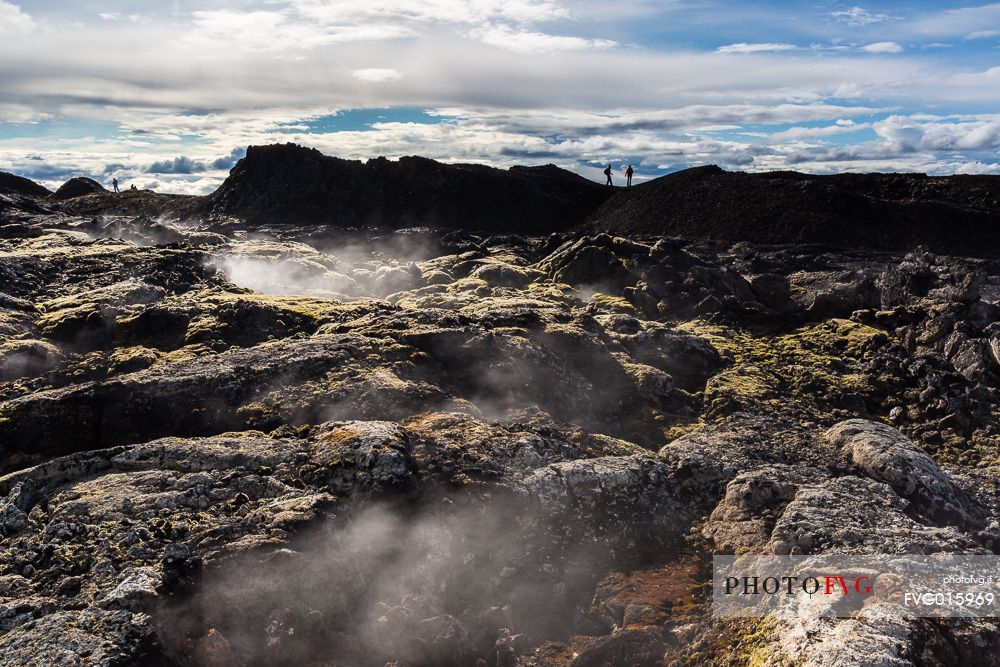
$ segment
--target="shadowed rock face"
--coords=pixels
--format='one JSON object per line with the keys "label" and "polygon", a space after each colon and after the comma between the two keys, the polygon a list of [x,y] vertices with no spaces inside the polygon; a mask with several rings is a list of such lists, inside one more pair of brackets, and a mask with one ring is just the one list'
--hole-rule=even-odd
{"label": "shadowed rock face", "polygon": [[472,228],[490,231],[541,233],[566,229],[580,222],[610,194],[597,184],[555,166],[521,167],[503,170],[477,165],[445,164],[418,157],[406,157],[394,162],[380,158],[365,163],[324,156],[316,150],[291,145],[251,146],[223,184],[204,204],[207,214],[233,216],[257,222],[302,222],[350,227],[374,225],[395,228],[423,225],[441,227]]}
{"label": "shadowed rock face", "polygon": [[819,176],[788,172],[754,174],[725,172],[717,167],[702,167],[662,177],[617,194],[590,217],[592,227],[619,234],[658,234],[691,238],[766,243],[808,243],[890,250],[908,250],[922,244],[938,252],[979,256],[996,256],[1000,247],[1000,176],[966,176],[930,177],[919,174],[849,174]]}
{"label": "shadowed rock face", "polygon": [[181,666],[352,665],[464,666],[492,657],[499,627],[513,628],[523,665],[705,665],[770,664],[990,664],[1000,636],[990,618],[952,624],[860,619],[747,623],[714,619],[704,592],[712,553],[996,553],[1000,546],[1000,484],[990,470],[1000,456],[999,266],[994,262],[916,252],[897,254],[574,233],[539,236],[427,230],[348,232],[309,225],[182,224],[127,216],[80,217],[68,210],[0,219],[0,659],[0,663]]}
{"label": "shadowed rock face", "polygon": [[0,218],[0,237],[9,238],[15,238],[32,233],[29,229],[16,224],[15,216],[19,213],[38,214],[48,213],[50,209],[42,202],[52,193],[42,186],[28,179],[4,172],[0,172]]}
{"label": "shadowed rock face", "polygon": [[7,194],[20,195],[30,197],[45,197],[51,194],[49,190],[43,186],[28,179],[5,172],[0,172],[0,194]]}

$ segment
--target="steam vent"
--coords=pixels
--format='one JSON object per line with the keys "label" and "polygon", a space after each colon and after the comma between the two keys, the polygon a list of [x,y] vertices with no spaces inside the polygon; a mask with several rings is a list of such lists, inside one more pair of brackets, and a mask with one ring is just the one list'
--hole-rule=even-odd
{"label": "steam vent", "polygon": [[[0,665],[414,667],[995,665],[1000,629],[989,614],[932,619],[886,611],[873,600],[857,614],[722,616],[713,611],[713,555],[992,556],[1000,547],[1000,348],[999,177],[748,175],[703,167],[615,191],[553,166],[504,170],[423,159],[348,161],[291,145],[252,147],[221,187],[208,197],[108,191],[79,179],[56,192],[7,174],[0,184]],[[950,233],[928,221],[949,215]],[[707,212],[722,200],[727,219]]]}

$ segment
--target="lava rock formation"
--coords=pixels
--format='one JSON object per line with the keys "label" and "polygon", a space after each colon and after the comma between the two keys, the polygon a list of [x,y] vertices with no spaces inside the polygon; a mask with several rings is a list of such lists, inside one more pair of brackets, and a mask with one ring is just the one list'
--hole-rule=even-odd
{"label": "lava rock formation", "polygon": [[0,195],[20,195],[28,197],[46,197],[52,194],[47,188],[26,178],[5,172],[0,172]]}
{"label": "lava rock formation", "polygon": [[427,226],[542,233],[573,227],[608,196],[607,190],[577,175],[551,165],[542,167],[514,167],[506,171],[473,164],[446,164],[419,157],[405,157],[393,162],[380,157],[364,163],[325,156],[313,149],[291,145],[251,146],[220,188],[206,199],[205,210],[208,214],[236,216],[253,222],[331,224],[344,227],[371,226],[398,228],[423,225]]}
{"label": "lava rock formation", "polygon": [[[997,554],[1000,550],[1000,262],[915,249],[905,252],[613,234],[586,229],[539,235],[428,228],[348,230],[336,225],[260,223],[198,211],[222,200],[97,192],[61,202],[11,193],[0,222],[0,664],[187,667],[288,666],[460,667],[491,659],[499,627],[514,630],[521,667],[753,665],[991,665],[1000,645],[997,619],[925,620],[875,614],[856,618],[722,619],[713,617],[708,589],[712,554]],[[522,176],[474,169],[484,182]],[[336,161],[332,170],[368,167]]]}
{"label": "lava rock formation", "polygon": [[922,245],[938,252],[979,256],[996,256],[1000,250],[1000,176],[963,176],[931,177],[921,174],[845,174],[822,176],[791,172],[733,173],[711,166],[685,170],[644,183],[615,195],[591,216],[591,227],[619,234],[656,234],[689,238],[768,243],[805,243],[904,251]]}
{"label": "lava rock formation", "polygon": [[53,200],[66,200],[94,193],[106,193],[107,191],[101,184],[94,180],[86,177],[74,177],[58,188],[55,192],[50,195]]}

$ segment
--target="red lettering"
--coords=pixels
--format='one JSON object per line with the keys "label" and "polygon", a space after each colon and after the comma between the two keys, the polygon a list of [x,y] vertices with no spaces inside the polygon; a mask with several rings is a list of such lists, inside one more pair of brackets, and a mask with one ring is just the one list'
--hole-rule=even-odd
{"label": "red lettering", "polygon": [[848,588],[844,576],[828,576],[825,577],[825,595],[831,595],[834,591],[834,585],[838,584],[844,595],[848,595]]}

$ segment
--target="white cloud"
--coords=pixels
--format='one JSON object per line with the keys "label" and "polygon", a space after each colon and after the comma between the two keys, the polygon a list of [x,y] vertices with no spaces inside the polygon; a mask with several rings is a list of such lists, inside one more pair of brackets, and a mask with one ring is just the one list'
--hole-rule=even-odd
{"label": "white cloud", "polygon": [[525,29],[537,23],[567,18],[570,14],[560,3],[549,0],[373,0],[364,3],[332,2],[327,0],[271,0],[268,9],[242,10],[229,8],[197,11],[193,13],[196,32],[188,40],[201,43],[222,41],[244,50],[314,49],[321,46],[340,43],[396,39],[426,35],[443,26],[450,26],[494,46],[499,46],[518,53],[543,53],[590,48],[608,48],[615,45],[609,40],[551,35]]}
{"label": "white cloud", "polygon": [[749,105],[745,104],[712,106],[706,105],[694,105],[662,110],[611,109],[600,112],[566,108],[493,110],[482,109],[443,108],[430,111],[431,115],[462,119],[472,123],[515,132],[548,135],[568,132],[583,135],[601,134],[606,135],[634,131],[685,133],[723,129],[737,129],[745,125],[777,125],[838,119],[844,116],[865,116],[879,113],[879,109],[868,107],[856,107],[814,103],[804,104]]}
{"label": "white cloud", "polygon": [[984,86],[995,86],[1000,83],[1000,66],[996,66],[982,72],[964,72],[953,75],[949,78],[949,82],[955,84],[965,87],[970,87],[974,89]]}
{"label": "white cloud", "polygon": [[43,112],[25,104],[13,104],[0,102],[0,123],[10,123],[14,124],[31,123],[36,123],[51,117],[51,114]]}
{"label": "white cloud", "polygon": [[[871,124],[878,139],[855,145],[839,146],[817,143],[776,142],[770,155],[756,155],[754,167],[770,169],[786,167],[815,172],[860,171],[916,171],[934,174],[967,173],[1000,173],[1000,165],[996,161],[996,152],[1000,144],[1000,115],[987,115],[967,117],[938,117],[916,114],[892,116]],[[772,134],[768,141],[775,141],[777,136]]]}
{"label": "white cloud", "polygon": [[102,20],[109,21],[127,21],[136,24],[149,24],[153,19],[140,14],[124,14],[116,12],[103,12],[98,14]]}
{"label": "white cloud", "polygon": [[792,51],[797,49],[796,45],[781,43],[737,43],[718,47],[717,52],[721,53],[738,54]]}
{"label": "white cloud", "polygon": [[900,53],[904,50],[902,46],[895,42],[879,42],[870,44],[861,47],[861,50],[868,53],[883,54],[893,54]]}
{"label": "white cloud", "polygon": [[830,13],[836,20],[854,26],[866,26],[881,23],[892,19],[891,15],[884,13],[874,13],[857,5],[848,10],[838,11]]}
{"label": "white cloud", "polygon": [[559,2],[548,0],[369,0],[365,2],[330,2],[326,0],[287,0],[276,4],[284,4],[309,19],[330,25],[361,24],[375,22],[386,22],[408,21],[427,23],[481,24],[497,21],[511,21],[523,24],[535,23],[568,17],[569,13]]}
{"label": "white cloud", "polygon": [[395,69],[381,68],[366,68],[352,71],[352,76],[357,79],[365,82],[378,83],[390,81],[395,81],[403,78],[403,75]]}
{"label": "white cloud", "polygon": [[[134,112],[124,130],[142,130],[124,149],[121,140],[81,140],[66,142],[56,150],[39,153],[35,141],[0,142],[0,168],[23,173],[54,187],[71,175],[84,174],[103,180],[112,177],[147,188],[155,179],[161,191],[195,193],[211,190],[223,180],[234,155],[232,146],[293,141],[310,145],[328,153],[354,159],[420,154],[447,161],[472,161],[503,166],[531,162],[554,162],[580,171],[581,161],[646,154],[653,163],[717,162],[733,168],[752,166],[754,158],[746,142],[721,140],[704,134],[732,121],[774,123],[823,119],[871,113],[873,109],[814,104],[808,105],[693,107],[657,111],[621,110],[598,113],[575,110],[481,110],[439,109],[434,113],[451,118],[447,123],[376,123],[368,129],[321,134],[309,134],[307,124],[281,122],[293,117],[294,110],[284,109],[241,114],[161,115]],[[202,141],[181,149],[164,144],[165,137],[200,136]],[[555,140],[553,128],[563,135]]]}
{"label": "white cloud", "polygon": [[390,40],[416,36],[417,32],[403,25],[377,24],[326,26],[301,19],[279,11],[245,11],[226,9],[193,12],[194,32],[184,36],[182,40],[208,49],[220,47],[245,51],[265,51],[306,50],[333,44],[356,42]]}
{"label": "white cloud", "polygon": [[843,120],[838,120],[834,125],[822,127],[793,127],[786,130],[767,135],[768,143],[777,143],[792,142],[838,135],[872,127],[871,123],[858,124],[848,120],[849,124],[844,124]]}
{"label": "white cloud", "polygon": [[969,40],[986,39],[992,38],[1000,36],[1000,30],[981,30],[979,31],[973,32],[965,36],[965,39]]}
{"label": "white cloud", "polygon": [[937,36],[963,36],[982,31],[992,30],[1000,28],[1000,2],[985,5],[955,9],[935,13],[927,16],[913,24],[912,28],[917,34]]}
{"label": "white cloud", "polygon": [[518,54],[541,55],[563,51],[600,50],[613,48],[618,45],[615,41],[600,39],[589,39],[567,36],[560,36],[530,31],[519,31],[503,25],[495,25],[471,30],[470,36],[486,44],[504,49]]}
{"label": "white cloud", "polygon": [[[310,135],[303,124],[255,123],[250,114],[237,122],[222,115],[208,121],[179,117],[161,127],[185,132],[200,129],[221,146],[227,135],[222,127],[228,123],[250,143],[296,142],[318,148],[326,153],[352,159],[419,154],[446,161],[479,162],[503,167],[514,164],[550,162],[588,174],[589,162],[615,162],[641,154],[645,165],[719,164],[727,168],[753,170],[789,168],[816,172],[862,170],[925,171],[931,173],[989,173],[995,166],[996,149],[1000,144],[1000,115],[959,118],[896,115],[874,123],[858,122],[844,117],[845,112],[859,117],[873,110],[817,104],[776,107],[695,107],[673,110],[669,119],[648,111],[594,113],[522,110],[464,111],[441,108],[438,113],[459,117],[443,123],[379,122],[366,129]],[[115,143],[80,139],[55,151],[39,153],[26,141],[19,148],[0,148],[0,169],[23,173],[54,187],[71,175],[86,174],[104,181],[115,175],[119,180],[147,188],[155,181],[159,190],[195,194],[210,191],[226,177],[226,169],[241,152],[200,146],[178,158],[177,152],[153,159],[163,145],[136,146],[134,152],[122,152]],[[829,125],[747,134],[739,140],[713,137],[711,119],[744,118],[744,123],[785,124],[791,119],[829,119]],[[873,127],[878,139],[860,145],[838,146],[823,143],[824,137]],[[548,115],[563,119],[561,135],[546,132]],[[620,132],[623,123],[632,125],[631,131]],[[651,120],[669,124],[642,125]]]}
{"label": "white cloud", "polygon": [[1000,147],[1000,117],[986,117],[968,121],[950,122],[922,122],[909,117],[896,115],[874,124],[875,132],[891,150],[902,153],[920,151],[992,151]]}
{"label": "white cloud", "polygon": [[[28,123],[52,117],[68,124],[93,125],[99,137],[54,141],[23,127],[0,137],[0,168],[32,170],[43,179],[56,180],[74,169],[101,177],[110,164],[125,178],[154,180],[141,171],[157,163],[159,188],[188,192],[219,183],[226,174],[212,165],[238,146],[296,140],[348,158],[412,154],[496,164],[554,162],[577,169],[585,162],[646,155],[649,164],[718,164],[749,169],[796,167],[811,170],[883,166],[935,170],[995,162],[989,154],[994,128],[986,118],[881,120],[876,140],[850,151],[827,139],[837,134],[872,129],[873,114],[939,107],[942,115],[966,108],[995,108],[1000,102],[1000,69],[969,72],[969,60],[929,58],[914,46],[903,55],[900,44],[918,43],[910,24],[893,24],[895,43],[831,42],[820,51],[782,43],[733,43],[711,53],[629,45],[621,25],[586,18],[614,12],[596,1],[460,0],[333,2],[326,0],[271,0],[254,3],[200,2],[200,11],[136,25],[125,14],[87,26],[87,30],[46,18],[43,31],[0,39],[0,121]],[[310,132],[308,120],[350,108],[395,106],[429,109],[450,119],[441,123],[378,123],[366,130],[320,134]],[[954,24],[955,38],[1000,26],[988,23],[972,29]],[[655,16],[655,1],[636,0],[643,16]],[[665,1],[672,15],[698,3]],[[621,44],[593,32],[598,26]]]}
{"label": "white cloud", "polygon": [[25,34],[30,32],[34,29],[36,24],[30,14],[25,13],[20,6],[6,1],[7,0],[0,0],[0,34]]}
{"label": "white cloud", "polygon": [[1000,175],[1000,163],[985,163],[977,161],[958,164],[953,171],[948,173],[978,175]]}

